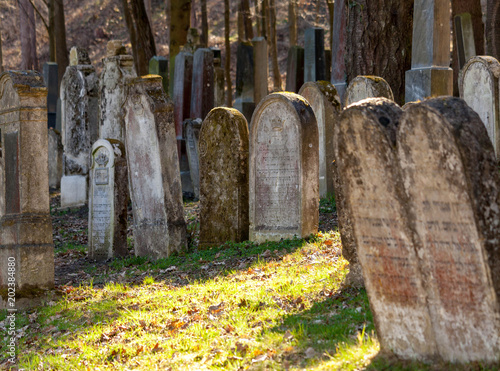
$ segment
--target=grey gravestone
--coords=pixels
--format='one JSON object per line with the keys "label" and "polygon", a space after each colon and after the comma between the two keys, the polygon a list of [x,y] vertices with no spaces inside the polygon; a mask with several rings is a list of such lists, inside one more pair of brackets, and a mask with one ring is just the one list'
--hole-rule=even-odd
{"label": "grey gravestone", "polygon": [[92,143],[98,139],[98,79],[94,68],[90,63],[87,52],[82,48],[73,47],[70,52],[70,64],[67,68],[62,80],[60,90],[62,122],[62,143],[64,148],[63,159],[63,176],[61,180],[61,207],[74,207],[81,206],[87,203],[87,189],[89,166],[89,157]]}
{"label": "grey gravestone", "polygon": [[317,231],[319,214],[319,168],[319,144],[317,123],[311,107],[301,96],[293,93],[275,93],[269,95],[261,101],[252,118],[250,150],[250,240],[258,242],[278,240],[295,236],[304,237]]}
{"label": "grey gravestone", "polygon": [[324,43],[324,30],[321,28],[309,28],[305,30],[304,39],[304,82],[324,80],[326,79],[326,61]]}
{"label": "grey gravestone", "polygon": [[454,17],[454,26],[456,41],[457,48],[458,66],[460,70],[461,70],[468,60],[476,55],[476,51],[475,47],[472,21],[470,13],[464,13],[458,15]]}
{"label": "grey gravestone", "polygon": [[348,9],[345,5],[344,1],[336,1],[334,4],[334,15],[332,31],[332,46],[331,82],[336,88],[342,103],[344,100],[344,96],[347,85],[346,83],[345,54],[346,32],[347,16]]}
{"label": "grey gravestone", "polygon": [[54,62],[46,62],[43,66],[43,73],[45,84],[48,90],[47,99],[47,103],[48,125],[49,128],[56,128],[57,101],[59,97],[58,70],[58,64]]}
{"label": "grey gravestone", "polygon": [[243,102],[254,102],[254,72],[255,74],[254,65],[254,48],[251,42],[247,41],[243,41],[238,44],[237,53],[236,78],[235,96],[234,107],[242,112]]}
{"label": "grey gravestone", "polygon": [[[0,271],[0,308],[5,309],[19,308],[23,299],[39,295],[42,290],[54,288],[54,250],[49,201],[48,166],[47,93],[42,76],[36,71],[8,71],[0,74],[0,144],[0,260],[2,264]],[[8,300],[9,282],[8,262],[15,263],[15,304]]]}
{"label": "grey gravestone", "polygon": [[214,72],[213,51],[207,48],[200,48],[194,53],[193,60],[193,69],[191,93],[190,117],[204,119],[209,112],[213,108],[214,102]]}
{"label": "grey gravestone", "polygon": [[200,228],[199,247],[204,248],[221,245],[227,241],[240,242],[248,240],[249,214],[248,203],[248,171],[249,139],[248,126],[245,118],[239,111],[229,108],[215,108],[209,114],[201,127],[199,147],[200,159]]}
{"label": "grey gravestone", "polygon": [[48,133],[48,154],[49,176],[49,187],[52,188],[59,189],[62,176],[63,149],[60,133],[53,128],[49,128]]}
{"label": "grey gravestone", "polygon": [[263,37],[257,37],[252,40],[253,47],[254,73],[254,95],[253,102],[257,104],[266,96],[268,95],[268,77],[269,73],[268,68],[268,51],[267,40]]}
{"label": "grey gravestone", "polygon": [[193,186],[195,198],[199,199],[200,195],[199,166],[199,135],[202,123],[202,119],[186,119],[183,124],[183,134],[186,145],[186,149],[189,165],[191,179]]}
{"label": "grey gravestone", "polygon": [[287,65],[286,87],[286,91],[297,93],[304,82],[304,48],[297,46],[291,46],[288,52]]}
{"label": "grey gravestone", "polygon": [[390,100],[394,100],[393,92],[385,79],[375,76],[358,76],[352,80],[346,90],[345,94],[344,107],[347,107],[351,104],[367,98],[374,98],[378,97],[382,98],[386,98]]}
{"label": "grey gravestone", "polygon": [[168,93],[169,80],[169,76],[168,61],[165,57],[161,56],[155,56],[150,59],[149,64],[149,74],[158,75],[162,77],[162,85],[165,92]]}
{"label": "grey gravestone", "polygon": [[127,166],[125,155],[125,147],[121,142],[112,139],[108,140],[100,139],[92,146],[90,177],[89,206],[89,220],[88,224],[89,234],[88,242],[89,248],[89,258],[97,260],[105,260],[112,257],[128,255],[127,234],[128,181]]}
{"label": "grey gravestone", "polygon": [[500,63],[495,58],[487,56],[478,56],[469,60],[460,73],[459,81],[460,95],[471,108],[477,112],[485,126],[498,158],[500,158],[500,98],[499,93]]}
{"label": "grey gravestone", "polygon": [[186,226],[182,198],[182,190],[179,171],[179,162],[175,136],[175,130],[173,118],[173,106],[163,90],[160,77],[151,75],[147,77],[130,79],[127,86],[128,94],[124,105],[126,129],[126,150],[131,196],[134,218],[135,255],[140,256],[149,256],[153,258],[162,258],[186,248]]}
{"label": "grey gravestone", "polygon": [[210,47],[214,54],[214,104],[215,107],[219,107],[224,106],[225,102],[225,84],[224,69],[221,64],[221,49]]}

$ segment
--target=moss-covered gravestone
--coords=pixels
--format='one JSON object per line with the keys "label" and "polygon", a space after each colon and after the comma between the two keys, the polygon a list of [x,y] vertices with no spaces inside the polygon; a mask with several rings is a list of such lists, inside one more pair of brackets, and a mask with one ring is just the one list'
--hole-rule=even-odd
{"label": "moss-covered gravestone", "polygon": [[369,98],[375,98],[379,97],[394,100],[394,96],[390,87],[386,80],[380,77],[374,76],[358,76],[349,83],[345,93],[344,107],[346,107],[353,103]]}

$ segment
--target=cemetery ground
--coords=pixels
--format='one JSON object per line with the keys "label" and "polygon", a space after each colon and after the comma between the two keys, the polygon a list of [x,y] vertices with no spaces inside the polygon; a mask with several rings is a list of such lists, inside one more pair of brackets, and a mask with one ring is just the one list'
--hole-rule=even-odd
{"label": "cemetery ground", "polygon": [[[199,370],[208,369],[257,370],[270,369],[347,370],[364,369],[385,370],[499,369],[490,365],[472,364],[461,366],[446,364],[428,365],[416,362],[403,362],[380,351],[365,289],[351,288],[344,281],[349,265],[342,255],[340,238],[336,228],[336,216],[333,198],[322,200],[320,206],[320,232],[306,239],[295,239],[255,244],[250,242],[225,244],[220,247],[200,251],[196,249],[198,222],[198,202],[185,202],[190,248],[185,254],[155,261],[133,256],[95,264],[86,257],[87,210],[83,208],[64,211],[57,210],[59,198],[53,194],[51,205],[54,230],[56,278],[56,291],[37,307],[18,311],[16,318],[18,365],[12,366],[6,358],[7,336],[0,343],[0,369],[55,370],[121,370],[134,369]],[[6,311],[0,311],[0,330],[7,331]],[[130,233],[129,244],[132,252],[133,241]]]}

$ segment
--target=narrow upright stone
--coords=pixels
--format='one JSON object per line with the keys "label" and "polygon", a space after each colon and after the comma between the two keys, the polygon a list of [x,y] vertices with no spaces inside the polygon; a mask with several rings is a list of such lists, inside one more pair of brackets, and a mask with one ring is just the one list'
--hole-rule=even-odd
{"label": "narrow upright stone", "polygon": [[49,188],[59,189],[61,180],[63,173],[63,148],[60,133],[53,128],[49,128],[48,133],[48,153],[49,175]]}
{"label": "narrow upright stone", "polygon": [[191,97],[190,118],[200,118],[203,120],[213,107],[214,103],[214,74],[213,51],[207,48],[200,48],[194,53],[193,60],[193,71],[191,93]]}
{"label": "narrow upright stone", "polygon": [[254,48],[251,42],[247,41],[243,41],[238,44],[237,53],[236,78],[235,98],[234,107],[243,113],[243,103],[248,102],[254,102],[254,78],[255,74],[254,63]]}
{"label": "narrow upright stone", "polygon": [[[36,71],[7,71],[0,75],[0,208],[0,260],[2,264],[0,270],[0,309],[11,309],[8,292],[12,291],[12,282],[15,283],[16,306],[20,307],[22,298],[30,298],[40,294],[40,290],[53,288],[54,284],[54,249],[50,213],[48,185],[48,172],[47,93],[42,76]],[[15,268],[15,281],[10,280],[9,270],[9,266]]]}
{"label": "narrow upright stone", "polygon": [[182,140],[182,132],[183,122],[185,119],[190,117],[191,95],[192,78],[193,68],[193,55],[183,51],[176,55],[175,62],[174,87],[173,93],[174,115],[176,138],[178,141]]}
{"label": "narrow upright stone", "polygon": [[247,121],[239,111],[229,108],[215,108],[209,114],[201,126],[199,149],[200,147],[200,238],[199,247],[203,248],[221,245],[227,241],[240,242],[248,240],[249,214],[248,189],[249,185],[248,178],[249,135]]}
{"label": "narrow upright stone", "polygon": [[340,0],[334,2],[334,14],[332,36],[332,47],[331,51],[332,55],[331,62],[332,62],[331,69],[331,82],[336,88],[342,103],[344,100],[344,96],[347,85],[346,80],[345,57],[347,13],[348,8],[346,2],[348,0]]}
{"label": "narrow upright stone", "polygon": [[456,39],[458,62],[458,66],[460,70],[464,67],[468,60],[476,55],[476,51],[475,47],[472,21],[470,13],[464,13],[458,15],[454,17],[455,35]]}
{"label": "narrow upright stone", "polygon": [[46,62],[43,67],[43,73],[45,84],[47,88],[48,92],[47,97],[47,103],[48,125],[49,128],[56,128],[57,101],[59,97],[58,70],[58,64],[54,62]]}
{"label": "narrow upright stone", "polygon": [[221,64],[221,50],[217,48],[211,48],[214,54],[214,107],[220,107],[225,105],[225,85],[224,68]]}
{"label": "narrow upright stone", "polygon": [[268,77],[269,73],[268,68],[268,53],[267,40],[263,37],[257,37],[252,40],[254,57],[253,55],[254,63],[254,103],[257,105],[264,97],[268,95]]}
{"label": "narrow upright stone", "polygon": [[173,117],[173,106],[163,90],[160,77],[151,75],[146,77],[130,79],[127,88],[128,93],[124,106],[126,129],[126,152],[134,220],[135,254],[139,256],[149,256],[155,258],[162,258],[186,248],[186,226],[182,198],[182,190],[179,171],[179,162],[175,138],[175,131]]}
{"label": "narrow upright stone", "polygon": [[272,93],[262,100],[252,117],[250,151],[250,239],[257,242],[274,241],[295,236],[304,237],[317,232],[319,216],[319,149],[318,128],[312,108],[301,96],[291,93]]}
{"label": "narrow upright stone", "polygon": [[200,170],[199,161],[199,135],[202,123],[202,119],[186,119],[183,124],[183,134],[186,145],[186,150],[189,163],[189,171],[191,179],[193,186],[194,193],[196,198],[199,199],[200,195],[200,185],[199,174]]}
{"label": "narrow upright stone", "polygon": [[168,61],[165,57],[161,56],[155,56],[150,59],[149,64],[149,74],[158,75],[162,77],[162,85],[165,92],[168,93],[169,80],[169,76]]}
{"label": "narrow upright stone", "polygon": [[351,81],[345,93],[344,107],[348,107],[350,104],[369,98],[386,98],[390,100],[394,100],[393,92],[385,79],[375,76],[358,76]]}
{"label": "narrow upright stone", "polygon": [[324,30],[321,28],[309,28],[305,30],[304,39],[304,82],[325,80],[326,76],[326,68],[325,61],[326,63],[324,43]]}
{"label": "narrow upright stone", "polygon": [[297,46],[291,46],[288,52],[287,64],[286,91],[297,93],[304,82],[304,48]]}

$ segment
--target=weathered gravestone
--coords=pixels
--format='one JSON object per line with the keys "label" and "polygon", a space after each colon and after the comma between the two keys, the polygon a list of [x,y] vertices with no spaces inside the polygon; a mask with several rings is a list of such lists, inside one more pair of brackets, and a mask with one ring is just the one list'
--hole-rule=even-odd
{"label": "weathered gravestone", "polygon": [[117,256],[124,256],[128,255],[127,238],[127,209],[129,196],[128,189],[128,183],[127,164],[125,156],[125,147],[120,141],[100,139],[92,146],[91,158],[89,204],[89,220],[88,224],[89,234],[88,242],[89,248],[89,258],[97,260],[104,260]]}
{"label": "weathered gravestone", "polygon": [[243,113],[243,104],[249,102],[254,102],[254,48],[251,42],[247,41],[238,43],[237,54],[236,83],[234,107]]}
{"label": "weathered gravestone", "polygon": [[288,52],[287,63],[286,87],[286,91],[297,93],[304,82],[304,48],[297,46],[291,46]]}
{"label": "weathered gravestone", "polygon": [[500,63],[495,58],[487,56],[477,56],[468,61],[460,73],[459,81],[460,95],[470,107],[478,113],[487,130],[489,137],[493,144],[496,154],[500,159],[500,99],[499,92],[500,86],[499,82],[500,74]]}
{"label": "weathered gravestone", "polygon": [[345,94],[344,107],[348,106],[351,104],[367,98],[374,98],[379,97],[394,100],[394,96],[390,87],[386,80],[380,77],[374,76],[358,76],[352,80],[346,90]]}
{"label": "weathered gravestone", "polygon": [[214,106],[217,107],[223,106],[225,103],[225,85],[224,68],[221,64],[221,50],[217,48],[212,47],[210,48],[214,54]]}
{"label": "weathered gravestone", "polygon": [[324,45],[324,30],[321,28],[309,28],[305,30],[304,37],[304,82],[324,80],[326,79],[326,67],[325,63],[326,61]]}
{"label": "weathered gravestone", "polygon": [[[53,288],[54,283],[54,250],[49,203],[48,180],[48,160],[47,105],[47,92],[41,75],[34,71],[7,71],[0,75],[0,190],[0,309],[19,307],[21,298],[27,298],[39,294],[41,289]],[[11,294],[15,291],[15,299]]]}
{"label": "weathered gravestone", "polygon": [[103,60],[103,69],[100,77],[99,84],[99,138],[104,139],[114,139],[125,142],[125,124],[122,109],[125,100],[126,92],[126,82],[127,78],[136,76],[133,59],[132,55],[128,55],[125,47],[121,41],[113,40],[108,42],[107,47],[107,56]]}
{"label": "weathered gravestone", "polygon": [[43,73],[45,84],[47,88],[47,108],[48,128],[56,128],[56,122],[57,102],[59,95],[58,72],[58,67],[57,63],[53,62],[46,62],[43,66]]}
{"label": "weathered gravestone", "polygon": [[461,70],[468,60],[476,55],[472,19],[470,13],[464,13],[458,15],[454,17],[454,28],[456,41],[458,62],[458,68]]}
{"label": "weathered gravestone", "polygon": [[149,68],[148,72],[151,74],[158,75],[162,77],[162,85],[165,92],[168,93],[169,80],[169,76],[168,61],[165,57],[161,56],[153,56],[149,62]]}
{"label": "weathered gravestone", "polygon": [[189,163],[190,174],[194,192],[196,198],[199,199],[200,195],[199,164],[199,135],[202,124],[202,119],[186,119],[183,124],[183,135],[186,145],[186,150]]}
{"label": "weathered gravestone", "polygon": [[130,79],[127,86],[128,94],[124,105],[126,129],[126,152],[134,220],[135,252],[137,256],[149,256],[155,258],[165,257],[174,252],[183,250],[186,246],[186,228],[182,198],[182,192],[173,117],[173,106],[163,90],[160,77],[150,75],[146,77]]}
{"label": "weathered gravestone", "polygon": [[334,86],[326,81],[319,81],[317,82],[307,82],[300,89],[299,94],[307,100],[311,106],[315,115],[318,127],[319,143],[319,193],[320,197],[325,197],[329,194],[334,194],[333,183],[333,174],[331,170],[331,165],[334,159],[333,136],[333,128],[336,121],[341,110],[341,106],[338,94]]}
{"label": "weathered gravestone", "polygon": [[252,40],[253,48],[254,72],[254,93],[253,102],[257,104],[266,96],[268,95],[268,77],[269,73],[268,68],[268,49],[267,40],[263,37],[256,37]]}
{"label": "weathered gravestone", "polygon": [[214,74],[213,51],[207,48],[200,48],[194,53],[193,60],[193,69],[191,93],[190,117],[204,119],[209,112],[213,108],[214,102]]}
{"label": "weathered gravestone", "polygon": [[346,29],[348,9],[344,1],[336,1],[334,4],[334,15],[331,41],[332,39],[332,47],[331,51],[332,55],[331,60],[331,82],[336,88],[342,103],[344,100],[344,95],[347,87],[346,80],[345,57],[346,35]]}
{"label": "weathered gravestone", "polygon": [[278,240],[295,236],[304,237],[317,231],[319,214],[319,144],[317,123],[311,107],[301,96],[291,93],[275,93],[269,95],[259,104],[252,118],[251,130],[250,155],[250,239],[257,242]]}
{"label": "weathered gravestone", "polygon": [[74,207],[81,206],[87,203],[87,188],[89,168],[89,156],[92,143],[98,139],[98,79],[87,53],[84,49],[73,47],[70,52],[70,64],[67,68],[62,80],[60,90],[62,122],[62,143],[64,148],[63,161],[63,176],[61,180],[61,207]]}
{"label": "weathered gravestone", "polygon": [[239,111],[229,108],[215,108],[209,114],[201,127],[199,147],[200,151],[200,228],[199,247],[203,248],[220,245],[227,241],[240,242],[248,240],[248,231],[249,225],[248,174],[249,137],[247,121]]}
{"label": "weathered gravestone", "polygon": [[48,128],[48,155],[49,177],[49,187],[58,189],[60,186],[61,179],[63,172],[63,148],[60,133],[52,128]]}

